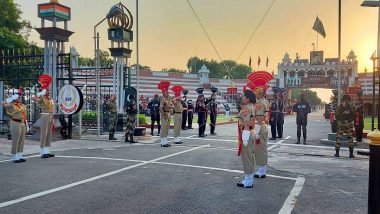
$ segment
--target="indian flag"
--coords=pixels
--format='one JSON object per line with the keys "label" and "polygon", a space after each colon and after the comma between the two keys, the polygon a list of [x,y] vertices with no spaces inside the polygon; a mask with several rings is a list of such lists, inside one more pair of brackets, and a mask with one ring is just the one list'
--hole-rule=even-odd
{"label": "indian flag", "polygon": [[43,18],[44,17],[57,17],[66,20],[70,19],[70,8],[69,8],[54,4],[42,4],[44,5],[39,5],[39,17]]}

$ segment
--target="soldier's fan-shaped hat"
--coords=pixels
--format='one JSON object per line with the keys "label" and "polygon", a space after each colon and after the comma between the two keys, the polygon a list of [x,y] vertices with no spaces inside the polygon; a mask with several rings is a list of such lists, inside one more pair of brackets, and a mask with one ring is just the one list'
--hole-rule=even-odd
{"label": "soldier's fan-shaped hat", "polygon": [[179,85],[176,85],[172,87],[172,91],[174,92],[174,96],[176,97],[180,97],[181,95],[182,90],[183,92],[183,86]]}
{"label": "soldier's fan-shaped hat", "polygon": [[168,92],[170,84],[170,82],[168,81],[161,81],[158,85],[158,89],[160,89],[164,94],[164,92]]}
{"label": "soldier's fan-shaped hat", "polygon": [[189,91],[185,89],[185,90],[182,91],[182,93],[186,96],[187,95]]}
{"label": "soldier's fan-shaped hat", "polygon": [[269,87],[268,85],[269,81],[273,79],[273,75],[270,73],[266,71],[255,71],[247,76],[247,80],[248,80],[254,84],[255,89],[256,93],[261,94],[259,95],[264,95],[265,90]]}
{"label": "soldier's fan-shaped hat", "polygon": [[362,96],[363,92],[363,90],[361,89],[359,89],[355,91],[356,95],[361,96]]}
{"label": "soldier's fan-shaped hat", "polygon": [[42,74],[38,79],[38,81],[41,85],[41,89],[47,89],[50,85],[53,79],[50,75],[46,74]]}
{"label": "soldier's fan-shaped hat", "polygon": [[341,101],[350,101],[350,96],[348,94],[344,94],[342,97]]}
{"label": "soldier's fan-shaped hat", "polygon": [[197,88],[196,91],[199,95],[203,95],[204,88]]}
{"label": "soldier's fan-shaped hat", "polygon": [[334,96],[338,96],[338,90],[337,89],[333,89],[332,92]]}
{"label": "soldier's fan-shaped hat", "polygon": [[274,86],[273,85],[272,90],[274,94],[279,94],[280,90],[280,88],[276,86]]}
{"label": "soldier's fan-shaped hat", "polygon": [[211,87],[211,91],[214,95],[218,90],[219,89],[213,86]]}

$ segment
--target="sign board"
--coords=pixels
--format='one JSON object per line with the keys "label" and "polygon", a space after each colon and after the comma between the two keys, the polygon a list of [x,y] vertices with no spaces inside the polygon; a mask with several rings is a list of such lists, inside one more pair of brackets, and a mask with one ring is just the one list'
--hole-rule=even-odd
{"label": "sign board", "polygon": [[79,112],[81,109],[83,105],[83,95],[81,91],[76,87],[72,85],[65,85],[59,92],[58,98],[58,102],[60,109],[64,114],[69,115],[75,114]]}

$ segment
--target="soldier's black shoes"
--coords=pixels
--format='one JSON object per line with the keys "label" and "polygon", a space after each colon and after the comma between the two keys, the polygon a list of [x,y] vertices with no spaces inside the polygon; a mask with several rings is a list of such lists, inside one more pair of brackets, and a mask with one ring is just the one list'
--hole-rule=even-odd
{"label": "soldier's black shoes", "polygon": [[203,134],[200,134],[199,137],[205,137],[207,135]]}
{"label": "soldier's black shoes", "polygon": [[254,177],[257,178],[265,178],[266,177],[265,173],[264,175],[254,174]]}
{"label": "soldier's black shoes", "polygon": [[50,157],[49,154],[45,154],[41,155],[41,158],[49,158]]}
{"label": "soldier's black shoes", "polygon": [[214,133],[210,133],[210,135],[216,135],[215,131]]}
{"label": "soldier's black shoes", "polygon": [[298,139],[296,143],[296,144],[300,144],[300,140]]}
{"label": "soldier's black shoes", "polygon": [[273,137],[268,140],[276,140],[276,138],[273,138]]}
{"label": "soldier's black shoes", "polygon": [[194,129],[191,127],[187,128],[190,129]]}
{"label": "soldier's black shoes", "polygon": [[184,143],[180,141],[178,142],[174,142],[174,144],[180,144]]}
{"label": "soldier's black shoes", "polygon": [[51,153],[47,154],[49,157],[55,157],[55,155],[53,154],[49,154]]}
{"label": "soldier's black shoes", "polygon": [[27,161],[23,158],[18,159],[22,162],[26,162]]}
{"label": "soldier's black shoes", "polygon": [[160,136],[160,133],[158,133],[157,136]]}
{"label": "soldier's black shoes", "polygon": [[349,158],[355,158],[355,156],[353,154],[353,148],[349,148],[349,153],[350,151]]}
{"label": "soldier's black shoes", "polygon": [[188,128],[184,127],[186,128],[182,128],[182,130],[188,130]]}
{"label": "soldier's black shoes", "polygon": [[240,180],[237,184],[238,187],[248,188],[252,188],[253,186],[254,185],[248,186],[244,186],[244,185]]}
{"label": "soldier's black shoes", "polygon": [[161,147],[170,147],[172,145],[168,144],[164,144],[162,145],[161,143]]}
{"label": "soldier's black shoes", "polygon": [[282,136],[278,136],[275,138],[279,138],[282,139]]}
{"label": "soldier's black shoes", "polygon": [[21,160],[13,160],[13,163],[21,163]]}
{"label": "soldier's black shoes", "polygon": [[137,141],[132,140],[131,139],[130,144],[139,143]]}
{"label": "soldier's black shoes", "polygon": [[336,153],[335,153],[334,157],[339,157],[339,149],[336,149]]}

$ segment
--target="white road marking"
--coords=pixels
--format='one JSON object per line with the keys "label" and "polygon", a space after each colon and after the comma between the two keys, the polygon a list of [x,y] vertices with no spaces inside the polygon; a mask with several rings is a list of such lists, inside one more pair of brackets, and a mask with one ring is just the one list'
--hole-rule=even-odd
{"label": "white road marking", "polygon": [[15,204],[32,199],[63,190],[83,184],[87,183],[106,177],[123,172],[127,170],[131,169],[151,163],[165,159],[171,157],[196,150],[205,147],[210,146],[208,145],[204,145],[197,147],[187,150],[175,153],[158,158],[148,161],[140,163],[130,166],[117,170],[97,176],[93,177],[80,181],[76,182],[66,185],[52,189],[41,192],[34,194],[9,201],[1,203],[0,204],[0,208],[8,206]]}
{"label": "white road marking", "polygon": [[279,146],[281,143],[285,141],[286,140],[280,140],[276,142],[276,144],[271,146],[267,148],[267,151],[269,151],[274,148]]}
{"label": "white road marking", "polygon": [[[158,164],[180,166],[194,168],[208,169],[213,170],[229,172],[244,174],[244,171],[221,168],[202,166],[196,165],[182,164],[166,162],[152,161],[135,160],[131,159],[123,159],[113,158],[93,157],[73,156],[57,156],[55,157],[62,158],[66,158],[83,159],[87,159],[106,160],[118,161],[135,162],[147,163]],[[298,179],[296,178],[288,177],[266,174],[268,178],[269,177],[277,178],[281,179],[292,180],[296,181]]]}
{"label": "white road marking", "polygon": [[291,138],[291,136],[287,136],[285,139],[287,140]]}
{"label": "white road marking", "polygon": [[291,214],[294,207],[298,199],[303,187],[305,182],[305,178],[303,177],[298,177],[295,182],[294,186],[279,212],[279,214]]}
{"label": "white road marking", "polygon": [[[36,157],[40,157],[40,155],[35,155],[31,156],[24,156],[25,159]],[[14,159],[10,159],[6,160],[0,161],[0,163],[7,162],[12,162],[13,160]]]}

